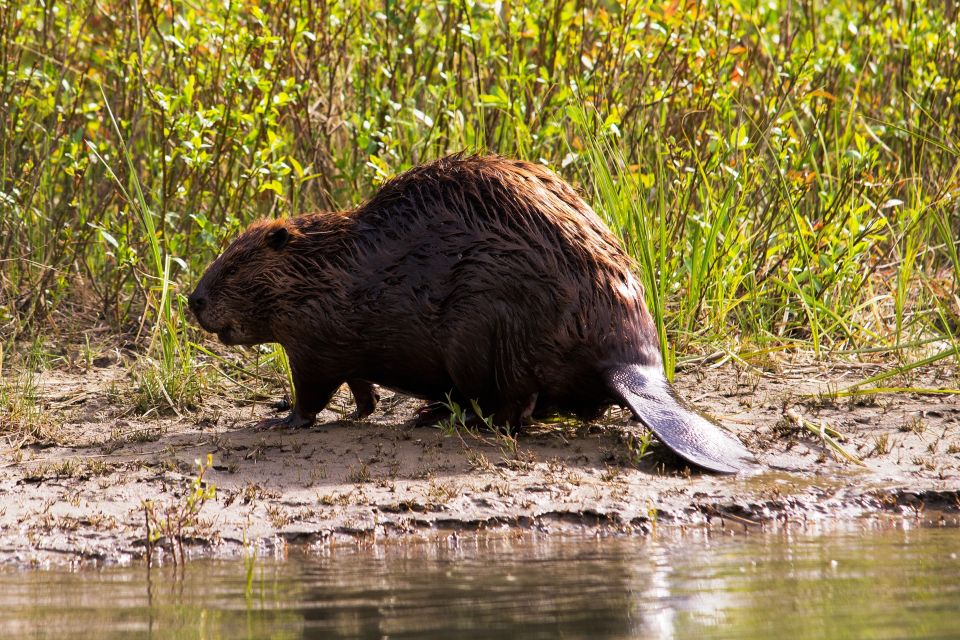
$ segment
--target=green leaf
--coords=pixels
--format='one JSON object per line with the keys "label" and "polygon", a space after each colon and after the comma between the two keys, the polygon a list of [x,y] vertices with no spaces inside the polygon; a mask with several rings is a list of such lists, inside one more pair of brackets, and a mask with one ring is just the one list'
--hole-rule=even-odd
{"label": "green leaf", "polygon": [[283,196],[283,188],[280,182],[276,180],[271,180],[271,181],[262,183],[258,190],[258,194],[268,190],[272,191],[279,196]]}

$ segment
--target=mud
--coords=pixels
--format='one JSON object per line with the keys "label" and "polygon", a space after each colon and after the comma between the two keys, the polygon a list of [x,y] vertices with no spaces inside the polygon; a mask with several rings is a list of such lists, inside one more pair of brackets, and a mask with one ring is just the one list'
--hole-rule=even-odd
{"label": "mud", "polygon": [[[620,410],[611,410],[600,425],[563,422],[536,425],[518,436],[408,426],[418,403],[386,392],[378,411],[363,423],[345,419],[353,407],[345,387],[312,429],[258,432],[252,426],[271,412],[268,406],[229,400],[229,392],[206,398],[203,411],[186,415],[136,416],[116,392],[134,384],[125,368],[115,365],[73,373],[51,370],[38,379],[36,392],[45,414],[56,418],[57,428],[35,442],[13,443],[0,453],[0,562],[31,565],[128,561],[145,555],[147,531],[143,502],[152,500],[158,514],[185,505],[197,472],[196,461],[212,456],[213,465],[203,480],[216,486],[216,496],[201,506],[198,520],[182,528],[188,554],[231,556],[253,545],[272,552],[297,544],[311,548],[474,532],[623,535],[699,526],[744,530],[879,516],[955,523],[960,508],[960,402],[955,395],[899,394],[826,402],[816,394],[844,387],[877,371],[871,365],[794,363],[774,374],[728,365],[679,372],[678,390],[739,435],[770,469],[754,476],[733,478],[692,472],[655,443],[639,458],[643,431]],[[843,449],[863,460],[864,467],[838,458],[815,435],[797,428],[791,412],[844,434]],[[919,373],[923,386],[956,388],[957,371],[943,368]],[[157,554],[169,553],[169,540],[159,540]]]}

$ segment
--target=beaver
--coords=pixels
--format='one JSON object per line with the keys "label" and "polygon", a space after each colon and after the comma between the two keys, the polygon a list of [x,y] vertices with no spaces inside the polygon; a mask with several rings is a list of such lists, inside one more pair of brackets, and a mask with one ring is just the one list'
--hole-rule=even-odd
{"label": "beaver", "polygon": [[756,460],[738,440],[682,403],[665,378],[655,328],[630,260],[616,237],[572,187],[543,166],[497,156],[453,155],[412,169],[386,182],[367,202],[352,210],[254,222],[208,268],[187,301],[199,324],[229,346],[278,342],[288,354],[296,403],[287,417],[263,422],[262,426],[308,427],[345,381],[358,404],[354,416],[361,419],[376,408],[375,384],[433,402],[421,415],[423,422],[439,420],[438,404],[448,399],[491,416],[496,424],[519,426],[536,414],[563,413],[594,421],[612,404],[624,405],[672,451],[693,464],[715,472],[734,473],[754,466]]}

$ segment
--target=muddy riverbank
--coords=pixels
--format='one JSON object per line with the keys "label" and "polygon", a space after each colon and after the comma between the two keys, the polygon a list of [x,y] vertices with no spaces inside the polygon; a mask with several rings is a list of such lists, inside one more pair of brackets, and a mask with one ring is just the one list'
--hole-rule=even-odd
{"label": "muddy riverbank", "polygon": [[[200,503],[198,517],[181,531],[189,554],[234,555],[251,543],[276,550],[290,544],[319,545],[405,539],[409,536],[464,535],[474,531],[595,532],[602,534],[643,534],[655,528],[710,525],[751,529],[882,513],[904,518],[955,517],[960,507],[960,403],[954,395],[895,394],[826,401],[817,394],[844,387],[873,373],[868,365],[795,364],[774,374],[727,366],[681,371],[676,381],[682,395],[723,421],[770,469],[754,476],[733,478],[691,472],[654,442],[644,450],[643,431],[620,410],[610,411],[602,424],[552,423],[534,426],[515,438],[460,429],[414,428],[408,425],[418,403],[386,392],[378,412],[362,423],[346,419],[353,406],[345,389],[312,429],[296,431],[258,431],[253,425],[271,412],[267,406],[233,402],[225,395],[206,399],[204,409],[187,415],[137,416],[116,399],[115,389],[134,384],[125,368],[115,364],[74,373],[53,370],[35,379],[36,400],[47,414],[59,416],[55,435],[6,446],[0,459],[0,562],[22,564],[125,561],[143,556],[146,548],[145,500],[153,503],[155,518],[187,506],[199,462],[212,461],[202,480],[217,487],[214,496]],[[821,439],[796,425],[797,413],[814,425],[831,427],[844,435],[843,449],[864,461],[862,466],[837,457]],[[957,371],[943,368],[918,373],[925,387],[956,388]]]}

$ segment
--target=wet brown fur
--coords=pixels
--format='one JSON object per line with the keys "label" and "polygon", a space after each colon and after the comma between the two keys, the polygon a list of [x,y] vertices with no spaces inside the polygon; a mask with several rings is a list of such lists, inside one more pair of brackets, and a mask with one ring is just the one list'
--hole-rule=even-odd
{"label": "wet brown fur", "polygon": [[436,402],[448,395],[468,407],[471,399],[500,423],[520,424],[535,408],[538,413],[557,411],[593,418],[615,400],[600,374],[611,365],[629,363],[661,367],[653,323],[642,301],[643,292],[617,239],[573,189],[543,166],[496,157],[451,156],[409,171],[387,182],[368,202],[353,210],[254,223],[209,267],[190,300],[201,324],[230,344],[280,343],[289,355],[296,392],[292,424],[309,424],[343,382],[349,382],[362,416],[374,409],[373,383]]}

